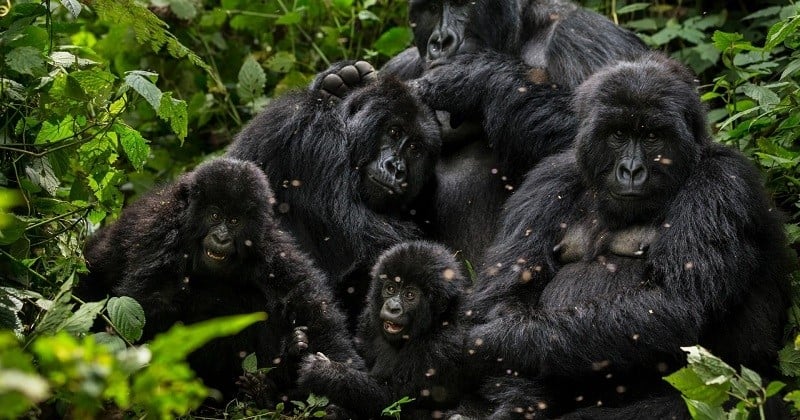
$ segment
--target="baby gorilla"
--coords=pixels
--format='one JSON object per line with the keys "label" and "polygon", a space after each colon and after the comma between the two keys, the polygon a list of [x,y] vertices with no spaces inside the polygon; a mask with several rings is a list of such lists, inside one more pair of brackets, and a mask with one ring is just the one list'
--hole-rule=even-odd
{"label": "baby gorilla", "polygon": [[[357,342],[367,365],[367,372],[331,360],[321,353],[308,356],[301,367],[299,380],[301,387],[315,393],[328,396],[332,402],[353,411],[360,418],[380,418],[381,410],[405,396],[416,399],[411,404],[403,406],[404,416],[411,410],[411,417],[430,418],[434,411],[447,409],[457,403],[466,384],[459,375],[463,364],[463,345],[464,331],[456,319],[457,308],[469,283],[463,276],[451,252],[443,246],[423,241],[416,241],[396,245],[381,255],[373,270],[368,305],[360,319]],[[311,342],[319,338],[309,336]]]}
{"label": "baby gorilla", "polygon": [[311,264],[309,259],[295,248],[292,238],[278,229],[271,210],[274,199],[264,173],[253,164],[231,159],[217,159],[204,164],[166,187],[147,194],[124,210],[117,222],[101,230],[89,240],[84,253],[91,273],[82,283],[77,295],[99,299],[107,295],[133,297],[143,306],[146,316],[144,336],[146,340],[180,322],[187,324],[222,316],[266,311],[270,317],[266,323],[252,326],[235,336],[214,340],[190,356],[191,366],[208,385],[221,390],[226,397],[232,397],[236,379],[242,372],[241,356],[256,351],[259,367],[273,367],[267,378],[282,390],[290,388],[294,371],[291,362],[307,343],[290,343],[296,326],[303,326],[318,339],[315,351],[323,351],[339,362],[361,364],[344,331],[345,318],[335,305],[324,275]]}

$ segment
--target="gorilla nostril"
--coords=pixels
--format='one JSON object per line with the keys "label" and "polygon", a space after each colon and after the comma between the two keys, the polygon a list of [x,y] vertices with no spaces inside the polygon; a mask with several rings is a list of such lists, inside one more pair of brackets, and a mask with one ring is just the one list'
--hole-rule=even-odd
{"label": "gorilla nostril", "polygon": [[431,35],[428,41],[427,50],[428,48],[428,54],[430,59],[436,59],[450,56],[458,49],[458,44],[456,36],[450,31],[442,31],[436,30]]}

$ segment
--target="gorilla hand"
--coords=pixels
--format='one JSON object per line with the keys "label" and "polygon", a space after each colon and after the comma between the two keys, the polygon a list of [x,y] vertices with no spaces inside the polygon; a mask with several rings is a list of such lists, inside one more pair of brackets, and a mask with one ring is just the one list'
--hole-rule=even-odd
{"label": "gorilla hand", "polygon": [[365,61],[358,61],[352,64],[347,64],[340,68],[334,66],[319,76],[316,82],[312,84],[312,89],[317,88],[325,95],[341,99],[343,98],[353,89],[372,82],[377,79],[377,74],[373,66],[369,63]]}

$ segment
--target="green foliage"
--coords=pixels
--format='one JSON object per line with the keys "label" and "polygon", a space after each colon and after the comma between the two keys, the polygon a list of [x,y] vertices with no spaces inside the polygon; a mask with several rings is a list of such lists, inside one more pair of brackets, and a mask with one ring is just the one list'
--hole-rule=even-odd
{"label": "green foliage", "polygon": [[[710,420],[725,418],[732,419],[749,419],[752,412],[757,412],[764,419],[764,406],[766,399],[778,394],[787,384],[777,381],[771,382],[765,386],[759,374],[752,370],[742,366],[739,372],[700,346],[682,347],[687,353],[688,365],[664,379],[681,392],[693,419]],[[722,406],[730,400],[736,403],[727,410]]]}
{"label": "green foliage", "polygon": [[393,417],[398,420],[401,418],[402,405],[412,402],[415,399],[405,396],[397,401],[396,401],[389,406],[383,409],[381,413],[382,416]]}

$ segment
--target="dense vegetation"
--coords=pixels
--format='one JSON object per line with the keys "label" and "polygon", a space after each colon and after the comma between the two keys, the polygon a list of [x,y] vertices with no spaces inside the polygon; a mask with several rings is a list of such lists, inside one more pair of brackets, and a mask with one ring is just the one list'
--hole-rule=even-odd
{"label": "dense vegetation", "polygon": [[[71,295],[72,286],[86,269],[81,250],[87,236],[103,224],[115,220],[124,204],[139,194],[222,151],[240,127],[274,97],[306,83],[329,64],[342,59],[366,59],[378,66],[411,43],[404,0],[159,0],[1,0],[0,5],[0,329],[0,417],[69,412],[79,419],[117,408],[164,418],[182,415],[199,406],[208,393],[186,365],[184,356],[211,338],[232,333],[260,319],[260,315],[175,328],[146,346],[137,346],[145,319],[140,307],[129,298],[116,298],[101,302],[82,302]],[[778,207],[787,215],[787,232],[796,250],[800,239],[800,6],[774,0],[754,7],[720,1],[660,1],[637,3],[624,0],[590,0],[582,2],[638,33],[652,47],[670,52],[698,72],[717,140],[742,150],[761,168]],[[796,340],[800,311],[795,304],[780,361],[784,380],[767,384],[746,367],[731,367],[698,348],[687,349],[690,366],[668,378],[683,393],[697,418],[743,418],[748,411],[758,413],[765,396],[779,394],[800,408],[800,339]],[[315,416],[325,400],[313,398],[285,410],[300,418]],[[246,416],[258,413],[245,402],[236,401],[227,407],[227,415]],[[89,334],[96,316],[110,324],[109,332]]]}

